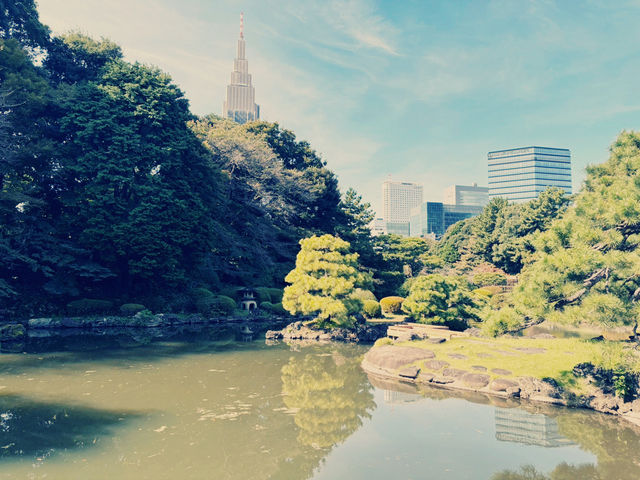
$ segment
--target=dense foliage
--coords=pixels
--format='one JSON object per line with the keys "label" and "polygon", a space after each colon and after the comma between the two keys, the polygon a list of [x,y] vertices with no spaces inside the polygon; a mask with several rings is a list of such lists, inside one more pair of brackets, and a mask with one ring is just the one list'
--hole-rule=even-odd
{"label": "dense foliage", "polygon": [[355,315],[362,310],[363,301],[353,296],[355,288],[369,287],[371,279],[369,275],[361,271],[358,261],[358,255],[349,251],[349,243],[336,237],[326,234],[322,236],[314,236],[300,241],[301,248],[296,259],[296,267],[284,278],[290,285],[286,287],[282,303],[285,309],[292,314],[314,315],[316,324],[320,327],[352,327],[356,320]]}
{"label": "dense foliage", "polygon": [[443,276],[436,274],[432,274],[419,277],[411,285],[409,296],[405,299],[402,305],[402,310],[415,320],[421,323],[438,324],[444,325],[457,330],[463,330],[469,326],[469,322],[478,319],[479,302],[471,293],[466,282],[460,278]]}
{"label": "dense foliage", "polygon": [[533,243],[536,249],[535,261],[525,269],[513,299],[515,309],[527,319],[534,322],[544,318],[553,321],[576,324],[586,322],[605,327],[632,325],[636,328],[640,311],[637,301],[640,297],[640,179],[640,133],[622,133],[612,147],[610,159],[602,164],[590,167],[583,191],[577,197],[573,206],[545,232],[537,236]]}
{"label": "dense foliage", "polygon": [[55,312],[73,301],[99,299],[115,304],[138,303],[153,309],[196,309],[194,290],[201,287],[219,293],[227,285],[280,286],[285,274],[292,268],[298,239],[317,233],[345,231],[352,222],[337,187],[337,179],[310,145],[276,124],[260,122],[242,126],[211,116],[197,120],[190,112],[187,100],[168,75],[155,68],[124,61],[120,47],[107,39],[97,41],[77,32],[52,38],[48,28],[39,22],[34,1],[0,2],[0,314],[21,315]]}

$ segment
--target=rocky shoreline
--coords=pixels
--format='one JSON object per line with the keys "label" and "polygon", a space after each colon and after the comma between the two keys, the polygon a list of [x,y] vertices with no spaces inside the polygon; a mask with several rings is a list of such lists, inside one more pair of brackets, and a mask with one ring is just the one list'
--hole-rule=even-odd
{"label": "rocky shoreline", "polygon": [[[379,379],[412,384],[418,386],[428,386],[464,392],[477,393],[499,397],[517,399],[533,402],[579,408],[585,408],[608,414],[617,415],[634,424],[640,426],[640,398],[628,403],[613,394],[600,391],[596,394],[583,397],[579,397],[565,392],[551,379],[542,380],[534,377],[521,376],[513,378],[506,378],[511,374],[507,370],[490,372],[478,370],[470,371],[448,368],[447,362],[435,358],[434,352],[421,348],[406,346],[383,345],[373,347],[364,356],[362,367],[367,374]],[[586,371],[583,375],[587,378],[594,373]],[[421,363],[425,368],[418,367],[416,363]]]}
{"label": "rocky shoreline", "polygon": [[304,321],[297,321],[288,325],[281,330],[268,330],[265,335],[266,340],[272,341],[276,340],[291,341],[298,341],[303,340],[308,341],[331,342],[364,343],[373,343],[378,339],[386,336],[387,329],[390,324],[386,323],[371,324],[363,323],[357,324],[354,329],[350,329],[338,328],[330,330],[324,330],[312,328]]}

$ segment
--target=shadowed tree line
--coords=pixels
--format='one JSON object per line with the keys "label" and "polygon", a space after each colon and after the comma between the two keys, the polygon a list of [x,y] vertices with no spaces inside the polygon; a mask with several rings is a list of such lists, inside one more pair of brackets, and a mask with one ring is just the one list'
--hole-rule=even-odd
{"label": "shadowed tree line", "polygon": [[241,125],[211,115],[200,119],[191,114],[187,100],[168,75],[153,67],[125,61],[119,46],[108,39],[95,40],[77,32],[55,37],[40,23],[34,1],[0,2],[0,315],[52,313],[76,298],[100,298],[122,303],[136,301],[156,309],[180,310],[189,306],[188,292],[201,286],[216,291],[227,285],[279,285],[293,264],[299,239],[317,233],[332,233],[349,228],[350,214],[342,201],[335,176],[311,146],[277,124],[263,122]]}

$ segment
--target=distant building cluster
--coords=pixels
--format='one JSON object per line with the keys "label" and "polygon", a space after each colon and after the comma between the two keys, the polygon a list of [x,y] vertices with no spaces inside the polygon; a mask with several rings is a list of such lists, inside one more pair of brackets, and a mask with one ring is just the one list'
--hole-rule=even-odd
{"label": "distant building cluster", "polygon": [[470,186],[454,185],[446,189],[444,193],[445,202],[423,202],[423,185],[409,182],[400,182],[388,180],[383,183],[383,216],[374,220],[370,226],[373,235],[388,234],[397,234],[403,236],[428,237],[438,238],[443,235],[447,228],[458,221],[477,215],[489,201],[488,188],[480,187],[475,184]]}
{"label": "distant building cluster", "polygon": [[423,201],[423,186],[416,183],[386,180],[382,186],[383,208],[382,217],[376,218],[370,225],[372,235],[395,234],[403,236],[440,238],[450,226],[457,222],[480,214],[491,198],[502,197],[512,202],[524,202],[534,199],[549,186],[560,187],[568,194],[572,194],[571,157],[569,149],[563,149],[533,146],[513,149],[493,151],[488,153],[488,187],[481,187],[476,184],[470,185],[453,185],[444,190],[443,202]]}

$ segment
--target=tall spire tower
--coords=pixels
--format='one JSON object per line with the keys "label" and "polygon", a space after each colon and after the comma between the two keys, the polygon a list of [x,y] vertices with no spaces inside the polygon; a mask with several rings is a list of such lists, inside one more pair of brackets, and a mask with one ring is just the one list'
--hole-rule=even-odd
{"label": "tall spire tower", "polygon": [[234,63],[234,68],[231,74],[231,83],[227,86],[226,99],[223,106],[223,116],[231,119],[239,123],[245,123],[259,119],[259,106],[255,102],[255,91],[251,81],[251,76],[248,72],[248,61],[245,55],[244,24],[244,20],[243,13],[241,13],[240,20],[240,33],[237,45],[237,54]]}

